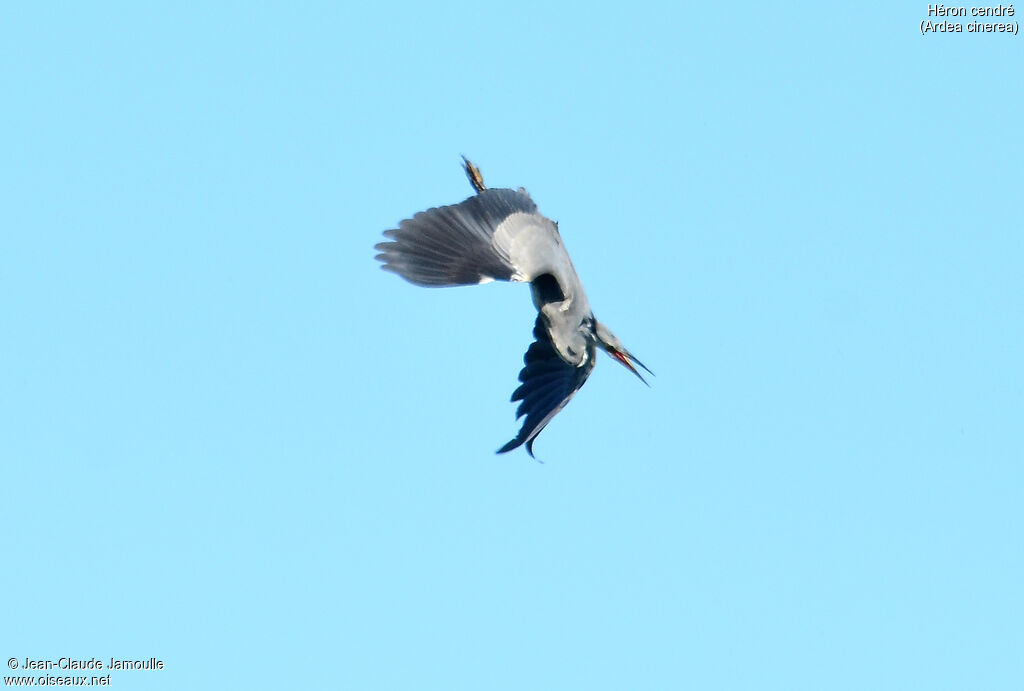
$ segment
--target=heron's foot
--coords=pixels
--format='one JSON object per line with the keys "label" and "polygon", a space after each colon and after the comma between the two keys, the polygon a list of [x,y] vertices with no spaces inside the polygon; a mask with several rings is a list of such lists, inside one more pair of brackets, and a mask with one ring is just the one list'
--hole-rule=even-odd
{"label": "heron's foot", "polygon": [[464,162],[463,166],[467,176],[471,184],[477,193],[480,193],[486,189],[481,172],[470,160],[463,155],[462,158]]}

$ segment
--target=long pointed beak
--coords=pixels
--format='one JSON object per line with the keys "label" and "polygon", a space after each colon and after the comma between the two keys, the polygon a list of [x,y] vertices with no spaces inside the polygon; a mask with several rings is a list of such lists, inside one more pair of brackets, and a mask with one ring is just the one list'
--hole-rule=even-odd
{"label": "long pointed beak", "polygon": [[651,375],[655,376],[653,372],[629,352],[625,350],[609,349],[607,352],[628,369],[642,381],[646,385],[650,388],[650,385],[633,365],[637,365]]}

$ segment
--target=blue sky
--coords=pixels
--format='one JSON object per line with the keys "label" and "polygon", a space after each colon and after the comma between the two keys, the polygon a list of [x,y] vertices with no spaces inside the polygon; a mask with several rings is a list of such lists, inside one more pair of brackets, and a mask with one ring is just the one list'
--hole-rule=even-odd
{"label": "blue sky", "polygon": [[[117,688],[572,689],[1021,689],[1024,634],[1022,268],[1022,39],[1004,34],[919,35],[928,3],[624,5],[477,2],[350,7],[342,4],[5,6],[0,12],[3,159],[0,181],[0,429],[5,601],[0,649],[6,658],[162,658],[165,671],[112,672]],[[535,313],[523,285],[421,290],[379,270],[372,256],[381,232],[417,211],[469,196],[458,155],[471,156],[491,186],[525,187],[560,228],[596,313],[657,375],[650,390],[604,356],[582,392],[536,441],[537,456],[492,453],[519,429],[509,402]]]}

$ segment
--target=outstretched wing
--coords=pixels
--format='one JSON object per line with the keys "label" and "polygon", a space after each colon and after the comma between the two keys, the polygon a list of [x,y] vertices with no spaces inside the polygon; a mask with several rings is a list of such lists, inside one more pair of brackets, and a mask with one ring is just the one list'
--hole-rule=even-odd
{"label": "outstretched wing", "polygon": [[401,222],[399,228],[383,232],[392,241],[377,243],[377,259],[385,263],[382,268],[398,274],[414,284],[425,286],[469,285],[495,280],[532,280],[517,254],[515,238],[557,235],[554,224],[539,213],[535,203],[525,192],[508,189],[486,189],[458,204],[429,209]]}
{"label": "outstretched wing", "polygon": [[517,436],[502,447],[497,453],[506,453],[525,443],[528,453],[533,457],[532,445],[536,437],[557,413],[561,411],[585,382],[593,369],[595,348],[592,342],[588,343],[586,356],[578,367],[563,360],[552,345],[548,332],[538,316],[534,329],[535,342],[530,345],[524,357],[525,366],[518,376],[522,383],[512,395],[511,401],[521,401],[517,411],[517,419],[525,415],[525,420]]}

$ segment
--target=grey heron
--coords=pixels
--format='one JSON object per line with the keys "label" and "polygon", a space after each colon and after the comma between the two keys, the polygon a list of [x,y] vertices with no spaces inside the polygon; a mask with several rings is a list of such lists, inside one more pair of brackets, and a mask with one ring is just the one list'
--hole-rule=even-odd
{"label": "grey heron", "polygon": [[486,188],[478,168],[463,156],[464,169],[476,193],[461,203],[421,211],[383,234],[391,240],[375,245],[383,269],[396,273],[415,285],[433,287],[480,284],[498,280],[530,283],[533,301],[538,313],[533,332],[535,340],[528,348],[519,377],[521,383],[510,399],[521,402],[516,413],[517,420],[526,416],[518,435],[496,452],[505,453],[524,444],[532,458],[534,439],[584,384],[594,367],[596,350],[598,346],[647,384],[634,365],[654,374],[627,350],[612,332],[594,317],[582,285],[562,241],[557,224],[539,213],[537,206],[525,190]]}

